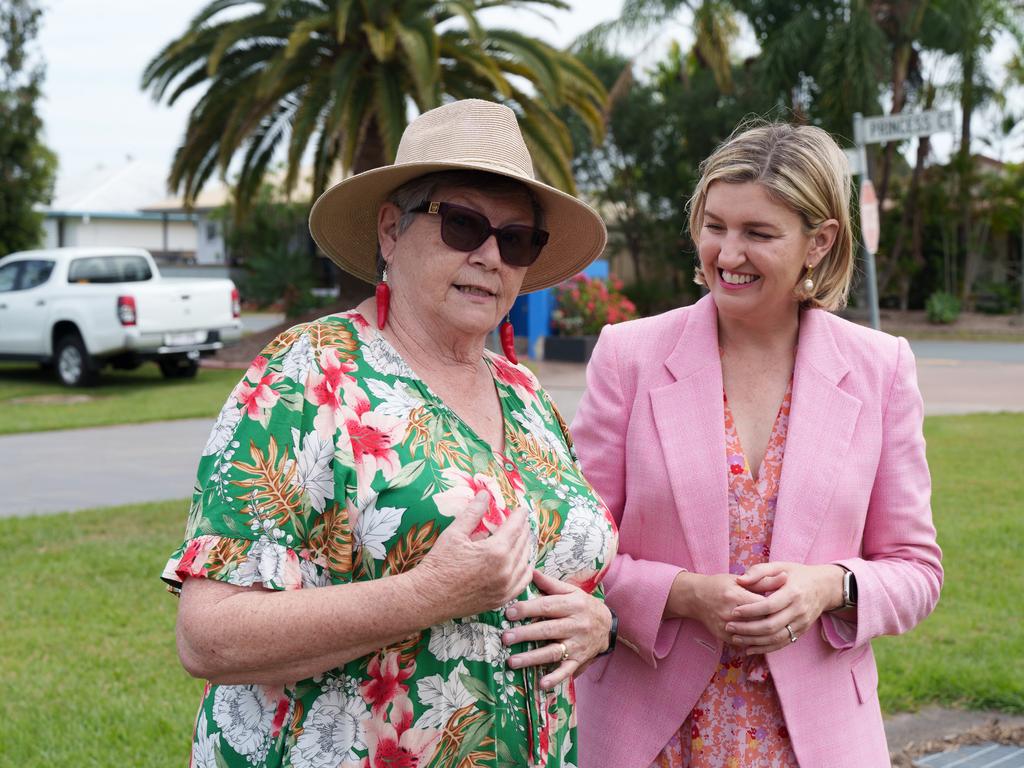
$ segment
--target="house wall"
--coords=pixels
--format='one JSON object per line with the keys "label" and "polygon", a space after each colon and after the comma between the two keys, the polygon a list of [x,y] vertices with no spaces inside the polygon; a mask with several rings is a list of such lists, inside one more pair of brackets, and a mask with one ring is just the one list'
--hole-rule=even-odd
{"label": "house wall", "polygon": [[191,255],[196,253],[197,237],[196,225],[189,221],[166,221],[166,247],[164,229],[165,223],[157,219],[149,220],[84,217],[78,218],[63,217],[64,241],[60,244],[58,234],[59,221],[54,218],[47,218],[44,224],[45,236],[45,247],[72,246],[113,246],[138,247],[157,252],[166,251],[179,252]]}
{"label": "house wall", "polygon": [[196,219],[195,229],[196,235],[196,260],[199,265],[226,264],[226,249],[223,236],[223,228],[220,222],[210,219],[208,213],[198,212]]}

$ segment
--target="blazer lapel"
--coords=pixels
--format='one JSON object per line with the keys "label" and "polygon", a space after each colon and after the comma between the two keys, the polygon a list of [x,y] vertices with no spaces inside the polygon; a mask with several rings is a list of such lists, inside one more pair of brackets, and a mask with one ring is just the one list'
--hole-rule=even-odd
{"label": "blazer lapel", "polygon": [[720,358],[718,349],[716,309],[710,297],[705,297],[692,308],[677,344],[664,363],[676,380],[668,385],[650,391],[653,415],[676,508],[695,572],[708,574],[728,572],[728,506],[725,452],[723,391]]}
{"label": "blazer lapel", "polygon": [[828,508],[838,476],[845,462],[861,407],[861,401],[838,387],[850,367],[837,346],[823,310],[809,310],[802,314],[793,386],[792,402],[771,546],[771,561],[804,562]]}

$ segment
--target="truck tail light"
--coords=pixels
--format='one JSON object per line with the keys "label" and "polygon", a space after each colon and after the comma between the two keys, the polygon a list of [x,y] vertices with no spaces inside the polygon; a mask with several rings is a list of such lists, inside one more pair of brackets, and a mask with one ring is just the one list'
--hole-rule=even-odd
{"label": "truck tail light", "polygon": [[240,295],[239,291],[236,287],[232,289],[231,300],[232,316],[236,319],[240,317],[241,308],[240,305]]}
{"label": "truck tail light", "polygon": [[133,296],[119,296],[117,300],[117,315],[120,322],[124,326],[135,326],[137,321],[137,310],[135,300]]}

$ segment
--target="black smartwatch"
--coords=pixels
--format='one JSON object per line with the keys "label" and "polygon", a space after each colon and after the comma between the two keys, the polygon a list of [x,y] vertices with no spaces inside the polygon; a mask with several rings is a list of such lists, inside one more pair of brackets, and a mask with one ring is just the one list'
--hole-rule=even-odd
{"label": "black smartwatch", "polygon": [[612,653],[616,647],[618,623],[617,615],[614,610],[606,605],[611,615],[611,623],[608,635],[608,645],[605,650],[597,654],[598,657]]}

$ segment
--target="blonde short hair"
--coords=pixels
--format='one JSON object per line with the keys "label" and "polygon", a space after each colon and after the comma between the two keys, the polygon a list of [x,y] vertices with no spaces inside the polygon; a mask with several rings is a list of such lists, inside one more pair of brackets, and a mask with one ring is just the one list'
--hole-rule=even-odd
{"label": "blonde short hair", "polygon": [[[755,182],[762,185],[773,199],[791,208],[803,219],[805,233],[812,234],[826,219],[836,219],[839,229],[833,246],[816,267],[813,274],[814,290],[808,293],[798,286],[795,294],[804,308],[817,307],[832,311],[845,306],[855,268],[853,241],[850,217],[851,179],[849,164],[843,152],[827,132],[815,126],[755,122],[741,124],[700,166],[700,179],[688,204],[690,236],[698,247],[708,189],[714,182],[735,183]],[[705,284],[699,265],[694,281]]]}

